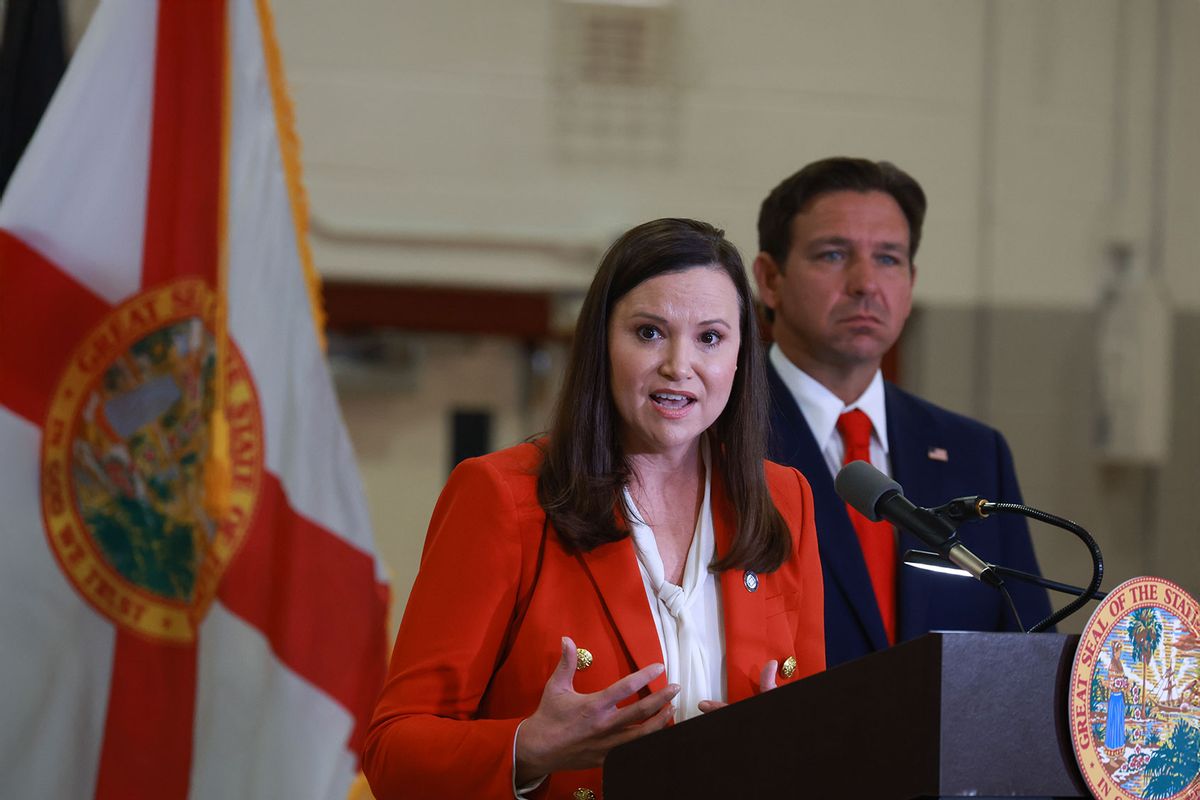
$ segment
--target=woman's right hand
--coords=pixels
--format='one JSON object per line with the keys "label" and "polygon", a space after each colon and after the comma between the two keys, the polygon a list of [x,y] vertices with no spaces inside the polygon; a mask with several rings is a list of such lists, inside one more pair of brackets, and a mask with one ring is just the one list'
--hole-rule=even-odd
{"label": "woman's right hand", "polygon": [[664,728],[674,715],[670,702],[679,691],[679,685],[670,685],[620,709],[617,703],[640,691],[665,670],[663,664],[652,664],[620,679],[601,691],[590,694],[579,694],[572,688],[577,659],[576,645],[569,637],[563,637],[561,658],[546,684],[538,708],[520,727],[516,743],[516,784],[523,785],[556,771],[590,768],[600,766],[609,750],[618,745]]}

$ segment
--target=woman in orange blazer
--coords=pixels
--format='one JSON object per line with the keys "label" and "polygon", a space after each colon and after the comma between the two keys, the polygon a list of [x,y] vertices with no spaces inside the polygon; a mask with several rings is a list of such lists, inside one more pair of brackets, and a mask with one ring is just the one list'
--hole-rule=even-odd
{"label": "woman in orange blazer", "polygon": [[824,669],[823,600],[810,488],[800,472],[763,461],[767,395],[751,297],[741,258],[722,232],[704,223],[669,218],[634,227],[609,248],[584,302],[554,424],[547,438],[462,463],[453,471],[436,507],[363,756],[363,767],[376,797],[476,797],[599,798],[601,765],[608,749],[671,723]]}

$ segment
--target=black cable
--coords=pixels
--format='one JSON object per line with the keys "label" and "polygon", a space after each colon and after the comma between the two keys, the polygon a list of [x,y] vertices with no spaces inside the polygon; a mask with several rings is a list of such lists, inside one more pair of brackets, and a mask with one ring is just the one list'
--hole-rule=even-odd
{"label": "black cable", "polygon": [[976,511],[980,517],[985,517],[992,513],[1010,513],[1019,514],[1070,531],[1083,541],[1088,548],[1093,562],[1092,580],[1081,595],[1028,630],[1028,632],[1040,632],[1066,618],[1095,597],[1100,587],[1103,575],[1103,559],[1101,551],[1094,539],[1083,527],[1072,521],[1028,506],[1010,503],[995,503],[981,499],[976,505]]}
{"label": "black cable", "polygon": [[1019,630],[1025,631],[1025,629],[1017,608],[1005,584],[1002,581],[995,587],[1000,591],[1007,602],[1008,607],[1014,619]]}

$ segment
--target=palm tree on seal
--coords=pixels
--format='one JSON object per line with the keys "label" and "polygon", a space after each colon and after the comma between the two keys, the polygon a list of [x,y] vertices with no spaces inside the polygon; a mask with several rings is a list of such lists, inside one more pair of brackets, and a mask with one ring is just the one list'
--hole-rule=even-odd
{"label": "palm tree on seal", "polygon": [[1127,628],[1128,636],[1131,642],[1133,658],[1142,663],[1142,685],[1141,696],[1143,712],[1142,719],[1149,719],[1149,694],[1147,684],[1147,671],[1149,663],[1161,641],[1162,633],[1162,624],[1154,608],[1144,606],[1133,611]]}
{"label": "palm tree on seal", "polygon": [[1172,798],[1182,793],[1200,772],[1200,729],[1180,719],[1175,725],[1165,745],[1152,754],[1145,771],[1149,779],[1142,795],[1147,798]]}

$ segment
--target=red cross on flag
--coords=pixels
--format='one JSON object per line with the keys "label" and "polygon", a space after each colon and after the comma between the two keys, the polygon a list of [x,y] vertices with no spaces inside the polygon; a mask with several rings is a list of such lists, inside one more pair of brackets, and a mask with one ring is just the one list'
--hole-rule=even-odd
{"label": "red cross on flag", "polygon": [[18,798],[343,798],[358,769],[358,747],[384,671],[387,588],[373,545],[362,489],[323,355],[296,144],[266,0],[108,0],[102,3],[0,204],[0,734],[0,796]]}

